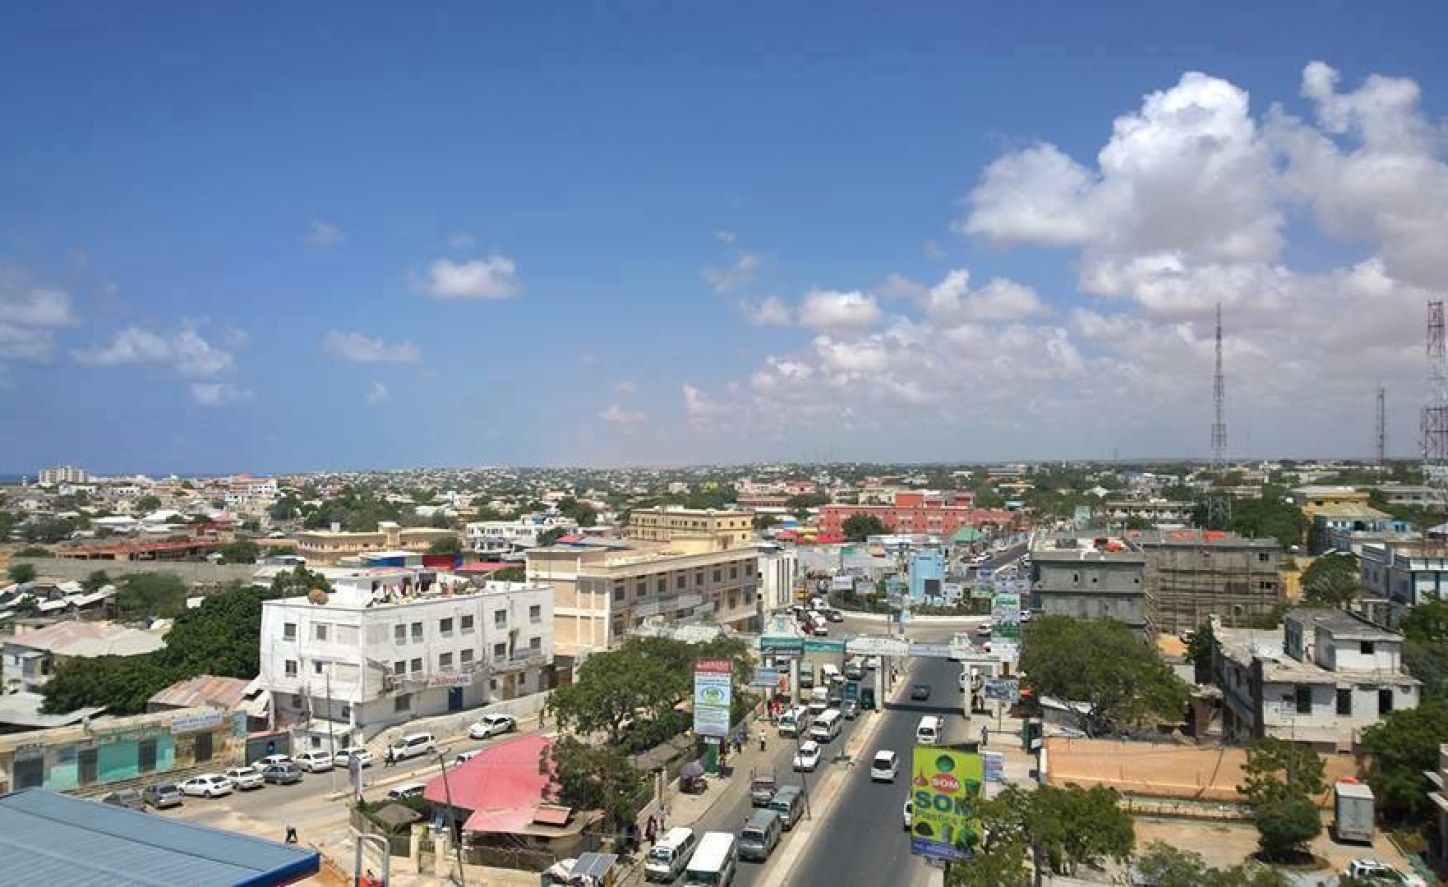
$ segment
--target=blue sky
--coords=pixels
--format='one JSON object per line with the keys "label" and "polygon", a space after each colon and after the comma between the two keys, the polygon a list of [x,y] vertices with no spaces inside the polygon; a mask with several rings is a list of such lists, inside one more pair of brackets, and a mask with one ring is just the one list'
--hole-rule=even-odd
{"label": "blue sky", "polygon": [[1232,455],[1370,454],[1374,387],[1388,386],[1391,452],[1413,455],[1417,408],[1423,400],[1422,305],[1448,278],[1437,244],[1448,218],[1444,62],[1429,40],[1448,16],[1441,3],[1405,3],[1366,19],[1361,4],[1040,4],[1024,9],[945,3],[887,9],[879,4],[527,4],[135,6],[53,3],[0,9],[0,473],[69,461],[103,472],[207,472],[487,464],[618,464],[807,459],[951,460],[1205,455],[1210,420],[1210,315],[1224,303]]}

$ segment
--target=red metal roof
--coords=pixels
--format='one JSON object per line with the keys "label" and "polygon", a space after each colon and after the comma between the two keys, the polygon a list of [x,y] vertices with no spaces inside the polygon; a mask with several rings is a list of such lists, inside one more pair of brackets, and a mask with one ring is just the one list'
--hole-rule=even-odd
{"label": "red metal roof", "polygon": [[434,777],[426,786],[424,797],[433,804],[446,805],[450,789],[452,806],[472,812],[463,829],[477,832],[518,833],[534,822],[540,805],[546,803],[544,792],[552,781],[551,776],[539,773],[540,754],[552,743],[547,737],[536,734],[523,734],[485,748],[476,756],[449,771],[446,787],[442,776]]}
{"label": "red metal roof", "polygon": [[524,565],[517,563],[493,562],[472,562],[462,564],[456,568],[455,572],[464,573],[490,573],[505,569],[512,567],[520,567]]}

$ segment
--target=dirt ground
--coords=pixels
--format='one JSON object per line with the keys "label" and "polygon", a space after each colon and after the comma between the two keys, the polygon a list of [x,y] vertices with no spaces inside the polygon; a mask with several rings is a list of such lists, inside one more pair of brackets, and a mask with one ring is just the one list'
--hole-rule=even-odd
{"label": "dirt ground", "polygon": [[[1222,823],[1185,820],[1149,820],[1140,818],[1135,821],[1139,850],[1152,841],[1162,841],[1175,847],[1199,853],[1213,867],[1226,868],[1240,863],[1257,850],[1257,830],[1249,823]],[[1336,844],[1325,830],[1330,824],[1330,816],[1324,816],[1324,833],[1313,843],[1312,850],[1315,855],[1326,860],[1330,865],[1322,874],[1341,872],[1352,858],[1369,857],[1386,862],[1402,870],[1411,870],[1410,864],[1380,832],[1371,848],[1364,844]]]}

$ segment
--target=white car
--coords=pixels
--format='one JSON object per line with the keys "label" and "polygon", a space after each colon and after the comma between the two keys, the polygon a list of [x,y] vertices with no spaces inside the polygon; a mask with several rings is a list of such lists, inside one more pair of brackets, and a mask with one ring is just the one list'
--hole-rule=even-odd
{"label": "white car", "polygon": [[291,763],[292,759],[289,755],[283,754],[272,754],[253,762],[252,766],[258,773],[262,773],[269,767],[278,764]]}
{"label": "white car", "polygon": [[903,821],[904,829],[908,831],[912,828],[913,822],[913,803],[911,799],[907,798],[904,803],[903,808]]}
{"label": "white car", "polygon": [[481,753],[482,749],[473,750],[462,752],[456,755],[453,760],[453,766],[458,766],[466,762]]}
{"label": "white car", "polygon": [[899,770],[899,760],[896,752],[889,750],[879,750],[875,755],[871,765],[870,777],[872,781],[880,781],[893,782]]}
{"label": "white car", "polygon": [[262,788],[265,784],[262,773],[250,767],[235,767],[227,770],[224,775],[230,780],[236,789],[244,791]]}
{"label": "white car", "polygon": [[499,714],[490,714],[483,716],[476,722],[469,727],[469,736],[473,739],[484,739],[510,732],[516,729],[516,720],[511,716]]}
{"label": "white car", "polygon": [[802,743],[793,759],[793,770],[798,771],[813,771],[817,768],[821,755],[821,750],[818,743],[813,740],[807,740]]}
{"label": "white car", "polygon": [[349,747],[339,750],[333,758],[333,764],[338,767],[349,767],[354,759],[358,761],[359,766],[364,768],[372,765],[375,759],[373,754],[368,749],[360,747]]}
{"label": "white car", "polygon": [[294,760],[298,767],[304,771],[315,773],[330,771],[333,767],[333,756],[325,752],[317,750],[303,752],[295,756]]}
{"label": "white car", "polygon": [[222,774],[210,773],[196,776],[186,780],[179,784],[183,795],[211,798],[221,797],[232,793],[234,787],[232,781]]}
{"label": "white car", "polygon": [[1427,887],[1427,881],[1415,874],[1404,874],[1387,864],[1374,859],[1360,858],[1351,860],[1342,876],[1372,883],[1380,883],[1386,885],[1404,885],[1404,887]]}

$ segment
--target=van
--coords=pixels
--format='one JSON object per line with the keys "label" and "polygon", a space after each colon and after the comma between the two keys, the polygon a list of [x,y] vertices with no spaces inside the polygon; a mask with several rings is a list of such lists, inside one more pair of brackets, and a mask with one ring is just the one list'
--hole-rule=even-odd
{"label": "van", "polygon": [[809,733],[810,737],[821,743],[829,742],[840,735],[843,720],[842,713],[837,709],[826,709],[811,725]]}
{"label": "van", "polygon": [[697,848],[685,869],[683,883],[689,887],[729,887],[735,878],[737,847],[735,835],[725,832],[706,832],[700,840]]}
{"label": "van", "polygon": [[799,687],[802,689],[808,689],[814,686],[814,669],[812,663],[801,663],[799,666]]}
{"label": "van", "polygon": [[413,782],[400,785],[388,791],[386,798],[389,801],[400,801],[410,798],[423,796],[425,789],[425,784]]}
{"label": "van", "polygon": [[928,715],[922,717],[917,727],[916,734],[916,744],[921,745],[935,746],[944,744],[944,719],[938,716]]}
{"label": "van", "polygon": [[765,862],[780,841],[782,830],[781,818],[778,812],[766,808],[754,812],[740,833],[738,839],[738,856],[743,859],[758,862]]}
{"label": "van", "polygon": [[808,710],[810,714],[816,717],[824,712],[829,707],[828,698],[828,691],[826,687],[820,686],[816,686],[810,692],[810,696],[808,704]]}
{"label": "van", "polygon": [[832,682],[843,679],[840,668],[831,663],[825,663],[820,667],[821,682],[827,685]]}
{"label": "van", "polygon": [[808,711],[804,706],[797,706],[781,714],[778,724],[779,735],[783,737],[796,737],[807,728],[810,719]]}
{"label": "van", "polygon": [[647,855],[644,866],[646,880],[652,881],[673,882],[688,863],[696,848],[696,839],[692,829],[676,826],[663,835]]}
{"label": "van", "polygon": [[778,789],[766,808],[778,813],[784,830],[791,830],[804,813],[804,798],[802,788],[798,785],[784,785]]}
{"label": "van", "polygon": [[395,743],[388,747],[386,754],[394,762],[432,753],[436,750],[436,739],[432,733],[417,733],[405,735]]}

